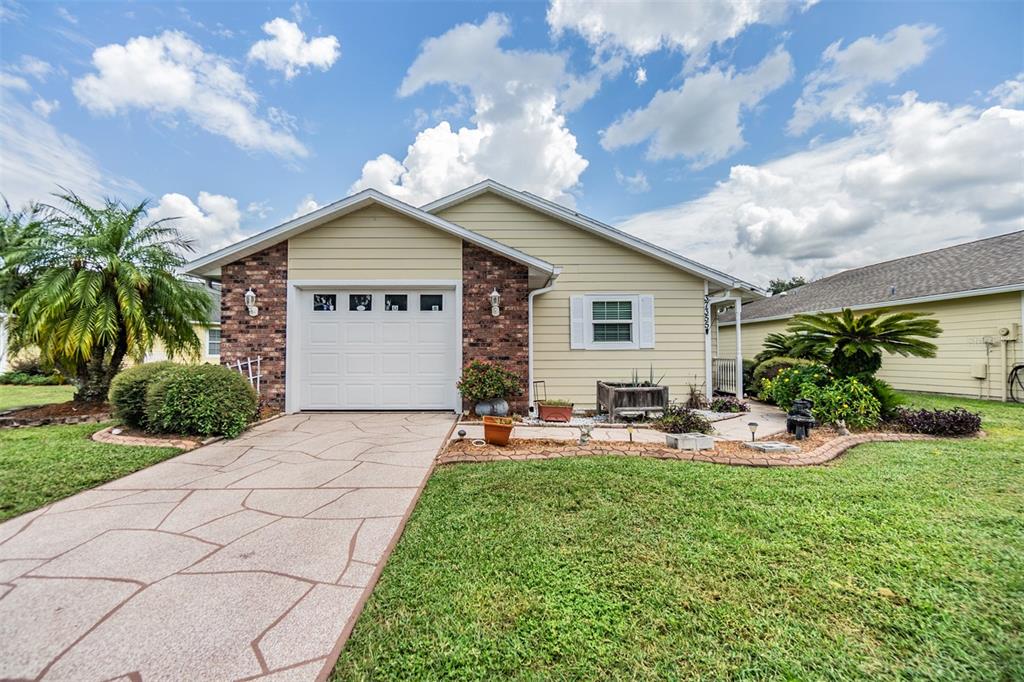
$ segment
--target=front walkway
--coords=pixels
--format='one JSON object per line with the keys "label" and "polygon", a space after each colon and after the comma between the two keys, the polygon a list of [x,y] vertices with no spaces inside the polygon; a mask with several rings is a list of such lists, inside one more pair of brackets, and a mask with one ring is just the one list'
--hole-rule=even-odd
{"label": "front walkway", "polygon": [[401,414],[295,414],[263,424],[238,439],[212,444],[0,524],[0,678],[63,680],[312,680],[333,662],[409,513],[453,422],[453,415],[435,413]]}

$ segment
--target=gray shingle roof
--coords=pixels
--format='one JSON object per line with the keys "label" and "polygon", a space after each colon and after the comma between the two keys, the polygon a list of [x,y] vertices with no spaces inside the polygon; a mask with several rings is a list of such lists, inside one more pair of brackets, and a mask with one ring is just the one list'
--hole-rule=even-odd
{"label": "gray shingle roof", "polygon": [[219,288],[213,288],[198,282],[186,282],[190,285],[205,292],[211,299],[211,308],[208,320],[209,323],[219,325],[221,322],[221,292]]}
{"label": "gray shingle roof", "polygon": [[[778,295],[743,305],[742,316],[744,321],[788,316],[799,313],[832,310],[850,306],[893,305],[908,299],[1017,285],[1024,289],[1024,230],[840,272],[789,291],[786,295]],[[734,320],[733,312],[721,314],[721,322]]]}

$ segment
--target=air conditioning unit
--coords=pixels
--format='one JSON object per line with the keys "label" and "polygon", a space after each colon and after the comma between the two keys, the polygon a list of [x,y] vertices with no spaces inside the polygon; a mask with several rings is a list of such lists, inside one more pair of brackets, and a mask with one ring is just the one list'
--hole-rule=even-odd
{"label": "air conditioning unit", "polygon": [[1001,341],[1016,341],[1020,339],[1021,327],[1019,323],[1013,323],[1006,327],[1000,328],[997,333],[997,339]]}

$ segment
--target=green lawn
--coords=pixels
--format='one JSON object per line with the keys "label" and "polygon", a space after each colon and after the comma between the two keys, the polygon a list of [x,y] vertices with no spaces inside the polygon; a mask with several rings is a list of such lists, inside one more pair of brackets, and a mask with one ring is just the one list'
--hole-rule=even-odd
{"label": "green lawn", "polygon": [[915,402],[933,407],[961,404],[984,412],[986,439],[863,445],[829,466],[797,469],[758,469],[644,459],[590,458],[448,466],[436,471],[335,669],[333,679],[883,679],[1024,680],[1024,406],[915,396]]}
{"label": "green lawn", "polygon": [[101,444],[88,439],[93,432],[110,425],[87,424],[70,426],[50,426],[0,430],[0,520],[27,512],[54,501],[128,474],[173,456],[181,451],[173,448],[142,447]]}
{"label": "green lawn", "polygon": [[24,386],[0,385],[0,411],[12,408],[68,401],[72,399],[75,390],[73,386]]}

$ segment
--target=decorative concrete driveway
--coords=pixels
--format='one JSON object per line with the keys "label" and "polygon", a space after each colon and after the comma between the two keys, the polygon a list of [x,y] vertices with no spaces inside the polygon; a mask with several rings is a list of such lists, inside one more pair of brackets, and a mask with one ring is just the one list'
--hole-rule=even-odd
{"label": "decorative concrete driveway", "polygon": [[236,440],[214,443],[0,525],[0,677],[55,680],[312,680],[331,666],[407,517],[455,418],[449,414],[344,413],[291,415],[260,425]]}

